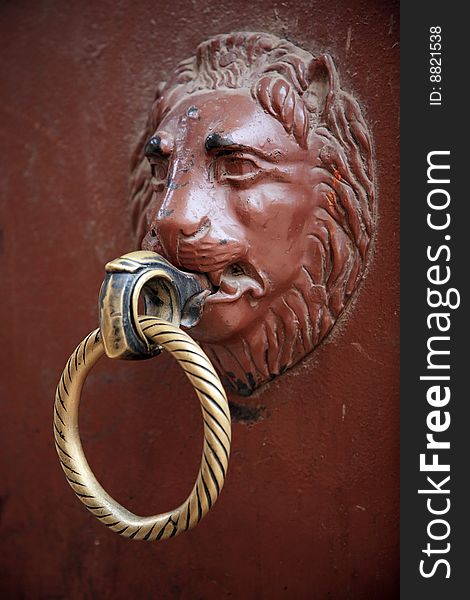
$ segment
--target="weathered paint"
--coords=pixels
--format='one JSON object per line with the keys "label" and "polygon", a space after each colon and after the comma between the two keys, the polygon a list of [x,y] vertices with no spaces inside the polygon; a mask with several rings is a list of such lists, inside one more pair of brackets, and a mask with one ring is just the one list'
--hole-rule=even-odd
{"label": "weathered paint", "polygon": [[[209,598],[358,598],[397,598],[398,586],[398,2],[350,0],[232,2],[228,0],[140,2],[105,0],[97,3],[3,3],[0,14],[2,103],[0,136],[3,251],[0,265],[4,307],[0,417],[4,426],[0,452],[2,505],[0,590],[3,598]],[[312,356],[248,400],[232,397],[235,403],[267,407],[263,418],[251,423],[234,422],[232,456],[224,493],[207,518],[191,533],[158,546],[124,540],[102,527],[75,501],[57,463],[50,426],[54,389],[65,359],[85,333],[97,326],[96,300],[106,261],[133,249],[127,195],[130,156],[153,96],[155,86],[208,35],[240,29],[269,31],[314,51],[327,51],[336,59],[343,85],[360,99],[375,142],[379,224],[373,262],[355,304],[334,333]],[[86,453],[100,481],[113,496],[138,514],[164,511],[185,498],[198,471],[202,437],[197,402],[178,367],[166,356],[145,363],[103,362],[91,376],[82,402],[81,427]],[[169,405],[180,407],[186,423],[169,435]]]}

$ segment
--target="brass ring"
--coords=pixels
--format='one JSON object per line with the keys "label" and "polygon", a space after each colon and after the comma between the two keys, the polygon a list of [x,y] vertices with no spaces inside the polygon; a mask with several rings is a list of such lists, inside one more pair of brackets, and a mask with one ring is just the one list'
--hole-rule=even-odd
{"label": "brass ring", "polygon": [[54,437],[59,458],[66,477],[74,492],[91,513],[112,530],[128,538],[143,540],[159,540],[175,536],[195,526],[213,506],[223,486],[228,466],[231,437],[230,413],[224,389],[210,361],[201,349],[185,332],[165,321],[155,317],[139,317],[139,322],[148,339],[159,344],[173,356],[185,372],[195,390],[201,405],[204,427],[204,442],[200,469],[193,489],[184,503],[172,511],[148,517],[137,516],[120,505],[101,487],[90,468],[83,452],[78,429],[78,408],[83,385],[89,372],[104,352],[99,329],[92,332],[83,340],[70,357],[63,372],[57,388],[54,410]]}

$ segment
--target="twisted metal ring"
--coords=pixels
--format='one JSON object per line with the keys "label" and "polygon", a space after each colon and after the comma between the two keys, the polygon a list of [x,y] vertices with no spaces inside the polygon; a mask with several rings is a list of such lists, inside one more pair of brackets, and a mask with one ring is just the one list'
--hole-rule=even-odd
{"label": "twisted metal ring", "polygon": [[83,452],[78,430],[78,410],[82,387],[89,372],[104,352],[99,329],[92,332],[83,340],[70,357],[63,372],[56,391],[54,411],[54,435],[57,452],[66,477],[75,494],[94,516],[112,530],[128,538],[142,540],[160,540],[178,535],[197,525],[215,503],[223,486],[228,466],[231,437],[230,413],[224,389],[210,361],[201,349],[184,331],[157,317],[139,317],[139,322],[148,339],[159,344],[173,356],[185,372],[195,390],[200,402],[204,425],[204,442],[200,469],[194,487],[185,502],[172,511],[148,517],[137,516],[120,505],[101,487],[90,468]]}

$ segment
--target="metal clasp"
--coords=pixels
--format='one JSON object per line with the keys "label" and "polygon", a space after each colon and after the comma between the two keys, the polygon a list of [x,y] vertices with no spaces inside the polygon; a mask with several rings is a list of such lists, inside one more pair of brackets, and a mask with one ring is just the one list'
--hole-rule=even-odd
{"label": "metal clasp", "polygon": [[99,299],[100,329],[106,355],[111,358],[134,359],[148,359],[162,351],[159,345],[150,345],[138,321],[139,298],[142,294],[145,314],[159,317],[177,326],[192,327],[201,319],[204,301],[210,290],[202,275],[182,272],[158,254],[148,251],[136,251],[124,255],[106,264],[105,269],[107,273],[100,290]]}

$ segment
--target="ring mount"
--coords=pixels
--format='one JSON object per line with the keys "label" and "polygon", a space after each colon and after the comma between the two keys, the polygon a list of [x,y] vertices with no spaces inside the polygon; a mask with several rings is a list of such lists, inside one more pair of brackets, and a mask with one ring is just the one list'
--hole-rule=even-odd
{"label": "ring mount", "polygon": [[139,325],[138,316],[139,297],[142,293],[145,307],[145,314],[158,317],[176,326],[193,327],[201,318],[204,299],[210,292],[205,281],[204,286],[200,275],[183,272],[155,252],[147,251],[135,251],[124,255],[106,264],[106,275],[100,291],[99,300],[100,327],[106,354],[109,358],[136,359],[152,358],[161,352],[159,345],[151,347]]}
{"label": "ring mount", "polygon": [[112,530],[128,538],[142,540],[160,540],[175,536],[194,527],[207,513],[216,501],[224,484],[230,452],[231,434],[230,412],[224,389],[210,361],[200,347],[183,331],[165,320],[151,316],[138,317],[138,323],[149,341],[160,345],[172,355],[185,372],[199,399],[203,416],[204,440],[200,469],[194,487],[186,500],[174,510],[153,516],[145,517],[137,516],[120,505],[98,483],[85,457],[79,436],[78,411],[82,389],[89,372],[105,352],[99,329],[92,332],[81,342],[69,359],[57,387],[54,409],[54,436],[59,459],[68,482],[79,499],[95,517]]}

